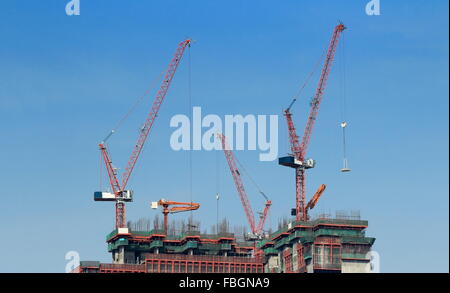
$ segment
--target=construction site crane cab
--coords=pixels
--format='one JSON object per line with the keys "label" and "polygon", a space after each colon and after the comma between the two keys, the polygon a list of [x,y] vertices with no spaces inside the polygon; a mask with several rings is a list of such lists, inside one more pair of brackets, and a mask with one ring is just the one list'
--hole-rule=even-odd
{"label": "construction site crane cab", "polygon": [[[309,169],[314,168],[316,164],[315,160],[311,159],[311,158],[303,160],[301,158],[301,151],[299,143],[298,137],[295,132],[291,130],[292,133],[290,138],[292,147],[291,148],[292,153],[287,156],[278,158],[278,164],[284,166],[297,169],[298,168]],[[284,110],[284,115],[288,121],[288,125],[293,128],[293,121],[291,126],[289,124],[292,120],[292,115],[290,111],[292,107],[297,100],[297,98],[293,98],[293,99],[286,110]]]}
{"label": "construction site crane cab", "polygon": [[116,197],[116,194],[108,192],[104,192],[100,191],[94,192],[94,201],[116,201],[120,200],[124,202],[132,202],[133,200],[133,191],[131,190],[126,190],[119,192],[119,193]]}
{"label": "construction site crane cab", "polygon": [[256,234],[249,232],[248,233],[244,235],[244,240],[249,242],[253,242],[258,241],[263,239],[263,235],[261,234]]}
{"label": "construction site crane cab", "polygon": [[315,167],[316,166],[316,162],[315,160],[310,158],[305,160],[304,161],[300,160],[293,155],[288,155],[290,156],[280,157],[277,164],[293,168],[297,168],[310,169]]}
{"label": "construction site crane cab", "polygon": [[[311,159],[301,160],[300,155],[300,148],[298,145],[298,136],[294,135],[296,136],[290,138],[294,140],[290,142],[293,144],[292,150],[292,154],[284,157],[279,158],[278,163],[280,165],[292,168],[298,168],[309,169],[315,167],[315,160]],[[298,99],[294,98],[286,110],[284,110],[284,114],[288,120],[292,120],[292,115],[290,110],[294,104],[297,100]]]}

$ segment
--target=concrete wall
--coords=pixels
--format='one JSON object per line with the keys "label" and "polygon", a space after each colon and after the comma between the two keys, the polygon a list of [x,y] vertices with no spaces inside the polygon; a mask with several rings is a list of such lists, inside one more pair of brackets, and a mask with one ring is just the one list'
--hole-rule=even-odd
{"label": "concrete wall", "polygon": [[342,260],[342,273],[369,273],[371,272],[370,267],[370,260]]}
{"label": "concrete wall", "polygon": [[112,252],[113,262],[115,264],[134,264],[138,263],[138,257],[140,257],[140,255],[135,253],[134,251],[127,251],[125,250],[125,246],[120,246],[120,247]]}
{"label": "concrete wall", "polygon": [[314,273],[314,271],[312,259],[308,259],[305,261],[306,267],[306,272],[309,273]]}
{"label": "concrete wall", "polygon": [[295,273],[298,269],[298,257],[297,253],[298,245],[300,244],[296,243],[292,246],[292,268]]}
{"label": "concrete wall", "polygon": [[274,255],[276,256],[269,256],[267,260],[267,262],[265,266],[265,272],[269,273],[273,271],[277,272],[276,273],[280,272],[280,261],[278,255]]}

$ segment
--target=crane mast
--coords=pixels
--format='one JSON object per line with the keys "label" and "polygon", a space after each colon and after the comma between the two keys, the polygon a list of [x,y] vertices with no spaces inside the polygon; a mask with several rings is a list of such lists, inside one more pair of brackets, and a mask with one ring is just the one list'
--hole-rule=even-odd
{"label": "crane mast", "polygon": [[311,102],[311,106],[309,115],[301,143],[297,134],[290,110],[296,100],[295,98],[284,112],[287,124],[292,155],[278,159],[280,164],[288,167],[295,168],[296,186],[296,200],[295,215],[297,221],[304,221],[308,220],[308,209],[306,206],[306,177],[305,170],[315,167],[315,162],[311,159],[305,160],[306,152],[309,145],[312,132],[318,113],[334,57],[341,33],[346,28],[343,24],[339,24],[334,29],[330,42],[318,85],[314,97]]}
{"label": "crane mast", "polygon": [[217,134],[217,136],[221,141],[223,150],[231,172],[237,190],[242,204],[244,208],[248,223],[249,223],[252,234],[256,236],[261,236],[265,221],[267,217],[269,209],[272,203],[263,193],[263,195],[266,199],[265,208],[261,215],[258,225],[255,224],[254,214],[247,196],[241,177],[240,173],[237,167],[233,153],[227,143],[226,138],[223,134]]}
{"label": "crane mast", "polygon": [[[95,192],[94,196],[94,200],[99,201],[116,201],[116,228],[122,228],[126,227],[125,208],[125,202],[132,201],[132,191],[126,189],[127,184],[137,161],[145,143],[172,81],[179,64],[181,60],[186,47],[190,46],[192,40],[188,39],[179,43],[176,51],[169,65],[164,78],[154,100],[150,111],[140,133],[124,171],[121,184],[119,182],[116,170],[113,166],[105,144],[106,139],[99,144],[99,146],[106,168],[112,190],[113,193],[101,192]],[[112,133],[106,138],[109,138]]]}

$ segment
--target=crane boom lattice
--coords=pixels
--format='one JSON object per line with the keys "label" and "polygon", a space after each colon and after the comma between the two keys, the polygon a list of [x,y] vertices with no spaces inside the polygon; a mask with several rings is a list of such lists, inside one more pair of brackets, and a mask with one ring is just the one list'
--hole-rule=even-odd
{"label": "crane boom lattice", "polygon": [[[106,168],[113,194],[102,192],[96,192],[94,195],[94,199],[98,201],[116,201],[116,228],[126,228],[125,205],[125,201],[132,201],[132,192],[125,190],[130,177],[149,134],[151,129],[160,109],[182,57],[185,50],[191,44],[191,40],[187,39],[179,43],[176,52],[169,65],[164,78],[153,102],[151,109],[143,126],[140,134],[129,159],[124,171],[121,184],[119,182],[116,170],[113,166],[105,144],[106,139],[99,144],[99,146]],[[109,138],[113,132],[113,131],[106,137]]]}

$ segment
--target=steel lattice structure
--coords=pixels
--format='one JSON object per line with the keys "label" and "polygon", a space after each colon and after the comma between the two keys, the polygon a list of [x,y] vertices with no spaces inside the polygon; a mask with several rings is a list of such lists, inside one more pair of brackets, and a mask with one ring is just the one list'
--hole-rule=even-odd
{"label": "steel lattice structure", "polygon": [[101,142],[99,146],[107,171],[112,190],[115,195],[116,207],[116,228],[122,228],[126,226],[125,203],[123,199],[123,195],[130,177],[149,134],[155,120],[169,88],[185,50],[191,44],[191,40],[187,39],[179,43],[176,52],[169,65],[164,78],[157,93],[150,111],[134,147],[123,174],[122,175],[122,182],[120,184],[116,173],[106,147],[105,142]]}
{"label": "steel lattice structure", "polygon": [[266,201],[265,206],[260,218],[258,225],[255,224],[254,214],[247,196],[241,177],[240,173],[237,167],[233,153],[230,148],[226,140],[226,137],[222,134],[217,134],[217,137],[221,140],[222,148],[224,152],[227,161],[237,190],[242,204],[244,208],[246,216],[252,232],[255,236],[261,235],[268,213],[270,207],[272,202],[269,200]]}
{"label": "steel lattice structure", "polygon": [[301,143],[299,142],[299,138],[296,132],[290,109],[295,101],[295,99],[287,109],[286,109],[284,114],[286,118],[290,143],[292,154],[297,161],[288,166],[295,168],[296,178],[296,221],[304,221],[308,220],[308,212],[306,208],[306,178],[305,169],[314,167],[305,163],[305,158],[307,149],[309,145],[313,129],[323,97],[326,85],[333,61],[340,36],[343,31],[346,27],[342,24],[340,24],[335,27],[331,38],[326,57],[314,98],[311,102],[311,106],[309,115]]}

